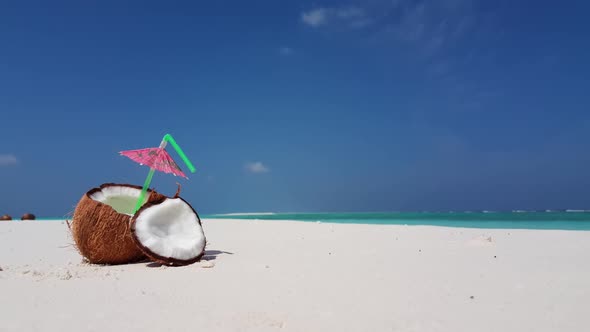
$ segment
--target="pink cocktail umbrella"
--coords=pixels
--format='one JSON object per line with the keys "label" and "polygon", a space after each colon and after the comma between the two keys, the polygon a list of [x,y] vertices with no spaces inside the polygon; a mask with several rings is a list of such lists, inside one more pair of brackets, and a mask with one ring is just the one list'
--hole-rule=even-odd
{"label": "pink cocktail umbrella", "polygon": [[180,176],[188,179],[188,178],[164,148],[157,147],[159,148],[149,148],[123,151],[119,153],[135,161],[141,165],[145,165],[162,172],[172,174],[176,176]]}
{"label": "pink cocktail umbrella", "polygon": [[150,170],[144,184],[135,208],[135,213],[141,206],[155,171],[157,170],[162,172],[180,176],[188,179],[188,178],[167,152],[165,148],[169,142],[185,163],[191,172],[194,173],[195,169],[193,165],[175,141],[170,134],[166,134],[158,148],[148,148],[122,151],[119,153],[142,165],[150,166]]}

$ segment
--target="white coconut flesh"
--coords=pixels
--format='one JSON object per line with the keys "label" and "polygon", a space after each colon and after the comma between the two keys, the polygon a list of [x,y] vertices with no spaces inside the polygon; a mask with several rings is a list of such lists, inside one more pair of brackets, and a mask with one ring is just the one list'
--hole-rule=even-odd
{"label": "white coconut flesh", "polygon": [[90,198],[94,200],[110,206],[117,212],[131,216],[134,214],[135,207],[141,193],[141,189],[125,186],[118,186],[115,185],[102,188],[101,190],[93,193]]}
{"label": "white coconut flesh", "polygon": [[191,207],[186,202],[179,198],[167,198],[162,202],[143,209],[135,216],[134,235],[141,245],[154,254],[166,258],[172,258],[177,260],[186,261],[194,259],[203,253],[206,242],[205,236],[197,215]]}

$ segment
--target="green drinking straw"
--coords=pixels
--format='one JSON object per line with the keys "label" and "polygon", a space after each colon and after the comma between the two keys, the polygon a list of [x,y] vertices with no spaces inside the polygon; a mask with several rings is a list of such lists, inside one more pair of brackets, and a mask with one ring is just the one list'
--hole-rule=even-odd
{"label": "green drinking straw", "polygon": [[[174,139],[170,134],[166,134],[163,138],[161,143],[159,147],[162,149],[166,147],[167,143],[170,143],[174,149],[189,169],[191,173],[195,173],[195,168],[191,162]],[[138,200],[135,207],[134,214],[142,205],[148,188],[152,180],[155,170],[154,168],[150,168],[148,175],[144,183]]]}

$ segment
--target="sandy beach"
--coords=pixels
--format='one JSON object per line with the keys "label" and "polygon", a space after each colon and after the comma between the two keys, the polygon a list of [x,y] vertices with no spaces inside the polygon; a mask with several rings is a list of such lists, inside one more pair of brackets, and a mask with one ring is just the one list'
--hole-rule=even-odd
{"label": "sandy beach", "polygon": [[362,225],[246,220],[209,220],[202,220],[209,243],[204,261],[183,267],[167,267],[147,262],[115,266],[98,266],[84,263],[74,247],[66,224],[60,221],[0,222],[0,331],[365,331],[584,331],[590,329],[590,231],[497,230],[412,226]]}

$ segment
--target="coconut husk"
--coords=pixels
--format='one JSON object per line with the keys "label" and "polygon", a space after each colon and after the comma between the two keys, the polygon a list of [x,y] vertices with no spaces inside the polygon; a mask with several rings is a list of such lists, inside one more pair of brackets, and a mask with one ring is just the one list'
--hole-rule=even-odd
{"label": "coconut husk", "polygon": [[0,216],[0,221],[8,221],[12,220],[12,217],[9,215],[5,214],[5,215]]}
{"label": "coconut husk", "polygon": [[[127,184],[106,183],[97,188],[93,188],[82,196],[75,210],[70,228],[77,248],[81,255],[91,263],[100,264],[121,264],[135,262],[146,258],[140,249],[135,244],[130,233],[130,216],[116,211],[110,206],[91,198],[91,195],[109,186],[119,186],[130,187],[141,190],[141,187]],[[149,189],[148,203],[166,196]]]}
{"label": "coconut husk", "polygon": [[34,220],[36,219],[35,215],[30,213],[28,213],[24,214],[21,218],[21,220]]}

